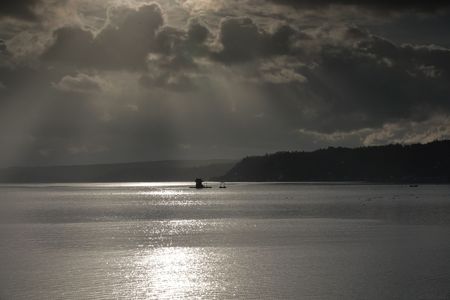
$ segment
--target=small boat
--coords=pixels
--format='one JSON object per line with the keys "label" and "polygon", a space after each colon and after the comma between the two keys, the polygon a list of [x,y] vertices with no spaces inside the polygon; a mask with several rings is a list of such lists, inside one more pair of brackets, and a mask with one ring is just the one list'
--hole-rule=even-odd
{"label": "small boat", "polygon": [[195,184],[197,185],[189,187],[192,188],[201,189],[208,188],[212,188],[209,186],[207,186],[203,184],[203,180],[201,178],[197,178],[196,180],[195,178]]}
{"label": "small boat", "polygon": [[218,187],[222,189],[224,188],[227,188],[224,182],[221,182],[220,186]]}
{"label": "small boat", "polygon": [[418,187],[418,184],[410,184],[409,187]]}

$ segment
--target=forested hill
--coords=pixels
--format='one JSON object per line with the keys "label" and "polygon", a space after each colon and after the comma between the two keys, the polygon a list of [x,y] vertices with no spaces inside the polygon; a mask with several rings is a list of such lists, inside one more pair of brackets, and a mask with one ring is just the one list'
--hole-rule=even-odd
{"label": "forested hill", "polygon": [[409,182],[450,183],[450,140],[433,142],[428,144],[397,145],[376,146],[356,148],[336,148],[332,147],[311,152],[283,152],[255,157],[247,157],[235,165],[221,180],[228,181],[358,181],[381,182]]}

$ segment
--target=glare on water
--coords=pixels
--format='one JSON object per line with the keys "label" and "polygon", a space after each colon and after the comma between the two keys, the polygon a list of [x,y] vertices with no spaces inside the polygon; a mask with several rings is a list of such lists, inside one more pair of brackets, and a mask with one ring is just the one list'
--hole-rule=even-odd
{"label": "glare on water", "polygon": [[305,299],[446,299],[450,294],[450,196],[450,186],[423,186],[413,189],[406,186],[283,184],[234,184],[225,189],[194,190],[186,182],[168,185],[140,183],[136,184],[11,185],[0,187],[0,240],[0,299]]}
{"label": "glare on water", "polygon": [[153,296],[162,299],[173,299],[203,294],[202,292],[208,284],[208,272],[211,272],[208,265],[208,261],[201,249],[191,248],[167,247],[169,248],[158,248],[151,250],[145,250],[136,257],[135,266],[133,266],[133,272],[132,276],[136,278],[136,289],[140,290],[148,296]]}

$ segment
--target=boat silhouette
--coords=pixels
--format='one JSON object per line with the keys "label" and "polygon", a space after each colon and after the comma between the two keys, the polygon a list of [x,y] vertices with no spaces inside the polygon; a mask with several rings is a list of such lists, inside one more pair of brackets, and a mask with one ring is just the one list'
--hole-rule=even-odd
{"label": "boat silhouette", "polygon": [[203,184],[204,181],[200,178],[196,178],[195,181],[195,186],[191,186],[190,188],[202,189],[207,188],[212,188],[209,186],[207,186]]}

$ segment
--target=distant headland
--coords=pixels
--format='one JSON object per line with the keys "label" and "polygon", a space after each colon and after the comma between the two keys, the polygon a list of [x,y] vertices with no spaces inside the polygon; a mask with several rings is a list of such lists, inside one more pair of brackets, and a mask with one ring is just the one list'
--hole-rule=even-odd
{"label": "distant headland", "polygon": [[354,181],[392,183],[450,183],[450,140],[422,144],[400,145],[400,144],[354,148],[331,147],[310,152],[280,152],[261,156],[247,157],[238,163],[228,172],[218,179],[222,181],[280,181],[284,182],[295,181]]}

